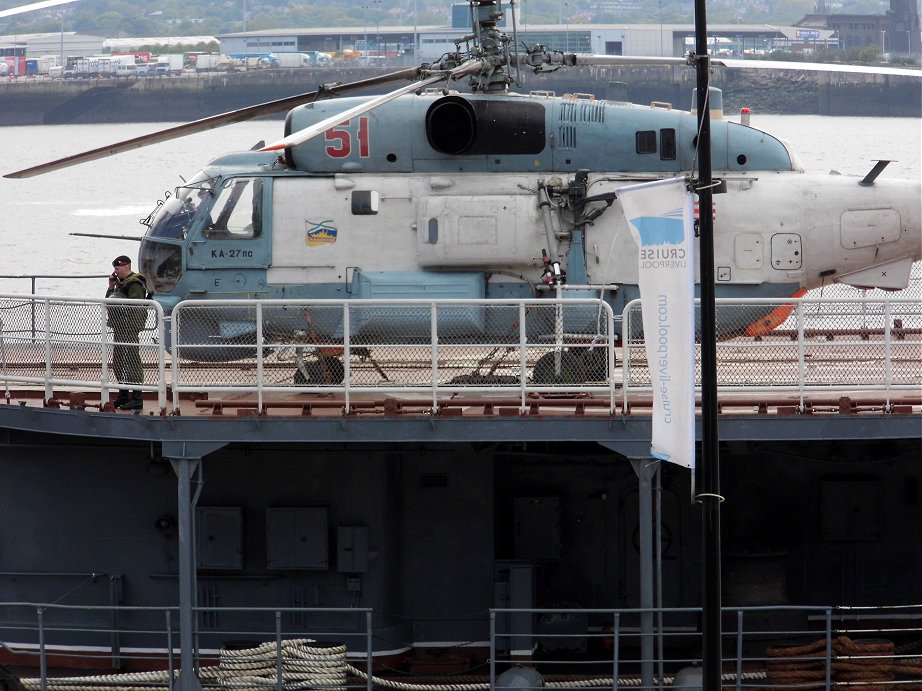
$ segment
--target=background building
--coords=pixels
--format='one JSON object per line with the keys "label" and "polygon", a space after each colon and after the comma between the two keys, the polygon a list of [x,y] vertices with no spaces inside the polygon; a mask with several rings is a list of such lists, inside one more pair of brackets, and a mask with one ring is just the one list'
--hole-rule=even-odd
{"label": "background building", "polygon": [[[349,51],[385,57],[389,60],[434,61],[447,52],[455,50],[455,41],[468,34],[470,29],[451,27],[418,27],[370,25],[366,27],[310,28],[229,33],[217,36],[224,54],[321,51],[331,53]],[[687,51],[695,29],[691,24],[590,24],[539,25],[529,24],[518,27],[518,39],[528,44],[542,44],[551,50],[612,55],[657,56],[681,56]],[[742,55],[747,52],[759,53],[796,46],[837,48],[838,42],[834,31],[825,29],[805,30],[799,27],[779,27],[764,25],[729,24],[711,26],[709,33],[714,43],[713,52],[729,55]]]}
{"label": "background building", "polygon": [[920,57],[920,22],[918,8],[915,0],[890,0],[890,9],[885,15],[819,14],[806,15],[797,25],[801,26],[833,31],[838,35],[842,49],[859,49],[872,45],[881,46],[881,53],[902,54]]}
{"label": "background building", "polygon": [[70,56],[82,56],[97,55],[103,52],[104,37],[88,35],[71,32],[53,32],[51,33],[23,34],[0,36],[0,56],[22,56],[28,59],[49,55]]}

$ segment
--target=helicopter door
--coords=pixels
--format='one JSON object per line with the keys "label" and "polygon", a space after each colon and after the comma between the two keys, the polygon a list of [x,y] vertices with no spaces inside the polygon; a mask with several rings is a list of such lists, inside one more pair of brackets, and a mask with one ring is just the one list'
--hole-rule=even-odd
{"label": "helicopter door", "polygon": [[187,266],[191,269],[265,269],[270,263],[268,220],[264,212],[265,207],[266,183],[262,178],[227,178],[215,188],[215,198],[206,221],[193,235],[188,252]]}

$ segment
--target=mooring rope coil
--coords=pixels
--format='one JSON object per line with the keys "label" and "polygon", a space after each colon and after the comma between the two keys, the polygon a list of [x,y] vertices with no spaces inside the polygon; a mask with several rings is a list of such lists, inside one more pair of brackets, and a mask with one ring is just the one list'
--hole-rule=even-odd
{"label": "mooring rope coil", "polygon": [[[281,649],[273,642],[267,642],[248,649],[222,649],[217,665],[201,667],[198,676],[203,683],[232,691],[266,691],[278,685],[277,675],[280,661],[283,687],[289,691],[316,689],[327,691],[345,691],[350,676],[367,682],[370,675],[348,663],[346,645],[324,645],[310,639],[290,639],[282,642]],[[165,670],[122,674],[47,679],[46,688],[50,691],[99,691],[104,688],[120,691],[159,691],[170,687],[169,673]],[[373,686],[396,691],[488,691],[491,684],[484,682],[444,684],[412,683],[371,676]],[[545,682],[546,688],[599,688],[612,686],[613,677]],[[41,679],[29,678],[20,680],[26,691],[38,691],[42,688]],[[643,683],[637,677],[618,678],[618,687],[639,687]],[[742,674],[742,679],[765,679],[765,673]],[[736,674],[724,674],[723,681],[736,681]],[[664,678],[664,683],[671,684],[672,678]],[[179,675],[174,671],[174,681]]]}

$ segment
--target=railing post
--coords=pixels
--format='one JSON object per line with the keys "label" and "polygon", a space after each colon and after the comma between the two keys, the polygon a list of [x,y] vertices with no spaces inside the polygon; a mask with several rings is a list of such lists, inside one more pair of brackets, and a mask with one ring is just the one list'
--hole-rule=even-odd
{"label": "railing post", "polygon": [[492,607],[489,611],[489,688],[491,691],[496,688],[496,669],[495,665],[496,661],[496,612]]}
{"label": "railing post", "polygon": [[373,630],[372,626],[373,610],[370,609],[366,611],[366,691],[373,691]]}
{"label": "railing post", "polygon": [[613,682],[612,689],[618,689],[619,671],[620,623],[620,612],[616,611],[613,616],[612,647],[613,645],[613,668],[612,672],[613,678]]}
{"label": "railing post", "polygon": [[806,367],[805,362],[805,324],[803,312],[803,308],[804,304],[802,300],[798,300],[796,307],[796,319],[798,343],[798,375],[799,397],[799,406],[800,412],[804,412],[805,400],[805,371]]}
{"label": "railing post", "polygon": [[109,390],[108,377],[110,357],[109,356],[109,344],[107,336],[107,318],[106,320],[107,309],[104,302],[99,304],[100,351],[101,355],[100,370],[101,398],[101,405],[103,405],[108,401],[109,395]]}
{"label": "railing post", "polygon": [[432,401],[432,412],[434,416],[437,413],[438,379],[438,339],[437,316],[436,302],[430,302],[430,323],[431,345],[431,361]]}
{"label": "railing post", "polygon": [[51,339],[50,306],[48,299],[43,300],[45,308],[44,338],[45,344],[45,374],[46,378],[45,383],[45,400],[47,401],[53,397],[53,388],[50,382],[52,375]]}
{"label": "railing post", "polygon": [[[34,343],[36,335],[36,323],[35,302],[34,298],[31,303],[31,315],[32,337],[32,342]],[[31,295],[34,297],[36,293],[36,277],[32,275],[31,280]]]}
{"label": "railing post", "polygon": [[121,668],[120,651],[120,621],[119,610],[117,605],[118,597],[116,582],[117,576],[109,575],[109,598],[111,609],[110,619],[112,628],[111,637],[111,657],[113,666],[116,670]]}
{"label": "railing post", "polygon": [[560,378],[562,373],[562,356],[564,344],[564,329],[562,295],[562,286],[558,284],[555,290],[555,327],[554,372],[555,378]]}
{"label": "railing post", "polygon": [[893,384],[893,374],[892,363],[893,359],[892,342],[892,332],[891,303],[888,298],[884,302],[884,371],[886,399],[886,410],[890,412],[891,406],[891,391]]}
{"label": "railing post", "polygon": [[615,378],[615,367],[616,363],[615,354],[615,343],[616,343],[613,311],[609,305],[603,302],[607,321],[606,330],[608,335],[607,348],[607,366],[609,374],[608,378],[610,403],[609,414],[614,414],[616,405],[615,402],[616,391]]}
{"label": "railing post", "polygon": [[47,691],[47,665],[44,630],[44,607],[37,607],[37,618],[39,638],[40,683],[41,691]]}
{"label": "railing post", "polygon": [[832,612],[831,608],[826,608],[826,633],[825,664],[825,688],[832,689],[831,683],[832,671],[831,667],[832,663]]}
{"label": "railing post", "polygon": [[174,412],[179,410],[179,394],[181,371],[179,362],[181,357],[179,341],[179,333],[180,315],[182,311],[182,306],[180,303],[173,311],[170,318],[170,336],[172,353],[171,362],[171,371],[172,401]]}
{"label": "railing post", "polygon": [[263,415],[265,411],[263,399],[264,393],[264,371],[263,348],[264,339],[263,328],[263,319],[262,302],[256,301],[256,343],[257,387],[257,415]]}
{"label": "railing post", "polygon": [[742,608],[737,611],[737,650],[736,673],[736,689],[739,691],[742,686],[743,660],[743,618],[744,614]]}
{"label": "railing post", "polygon": [[526,315],[527,313],[524,302],[519,302],[518,306],[519,316],[518,320],[519,326],[519,345],[520,381],[520,412],[525,413],[525,404],[527,381],[527,334]]}
{"label": "railing post", "polygon": [[159,384],[157,393],[158,399],[158,409],[163,410],[166,406],[166,391],[167,385],[165,359],[165,353],[166,349],[165,336],[164,313],[158,303],[153,302],[154,314],[158,325],[157,329],[158,357],[157,361],[158,369]]}
{"label": "railing post", "polygon": [[173,691],[174,685],[174,660],[172,636],[171,611],[168,608],[165,612],[167,639],[167,652],[168,674],[168,690]]}
{"label": "railing post", "polygon": [[632,305],[635,301],[631,301],[625,306],[622,312],[622,330],[621,334],[622,354],[622,413],[625,414],[629,411],[628,393],[629,385],[632,380],[630,375],[631,367],[631,349],[629,345],[630,326]]}
{"label": "railing post", "polygon": [[344,387],[344,413],[348,414],[350,410],[351,388],[351,326],[349,301],[343,302],[343,338],[344,348],[343,353],[344,379],[343,383]]}
{"label": "railing post", "polygon": [[282,649],[281,612],[276,610],[275,615],[275,627],[276,649],[276,687],[277,691],[283,691],[283,674],[284,676]]}

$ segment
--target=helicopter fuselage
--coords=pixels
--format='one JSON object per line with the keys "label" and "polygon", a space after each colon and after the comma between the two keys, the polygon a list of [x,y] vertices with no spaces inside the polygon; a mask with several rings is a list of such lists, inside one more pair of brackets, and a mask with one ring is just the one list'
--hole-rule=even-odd
{"label": "helicopter fuselage", "polygon": [[[156,211],[140,251],[141,268],[167,311],[186,298],[389,299],[420,298],[483,299],[554,295],[557,282],[576,287],[563,295],[605,297],[617,312],[637,294],[639,254],[617,200],[617,188],[638,181],[689,175],[694,168],[695,116],[684,111],[546,96],[461,96],[439,92],[408,96],[328,130],[323,137],[285,150],[284,158],[264,151],[230,154],[216,159]],[[713,203],[717,297],[784,297],[837,280],[865,287],[900,288],[920,253],[920,182],[884,179],[862,186],[854,176],[808,175],[787,145],[767,133],[732,122],[712,122],[714,175],[724,182]],[[342,99],[294,109],[286,119],[286,133],[321,120],[345,106]],[[545,254],[561,266],[563,279],[547,280]],[[644,257],[645,261],[673,261],[676,257]]]}

